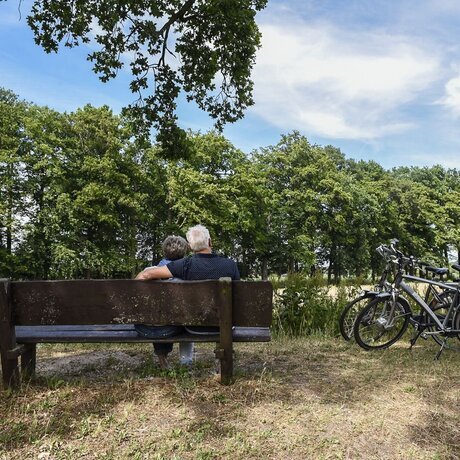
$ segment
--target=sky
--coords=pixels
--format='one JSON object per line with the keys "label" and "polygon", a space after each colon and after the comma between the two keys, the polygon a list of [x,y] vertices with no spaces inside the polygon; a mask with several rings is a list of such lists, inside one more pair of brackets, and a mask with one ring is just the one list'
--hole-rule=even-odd
{"label": "sky", "polygon": [[[376,161],[386,168],[401,166],[428,166],[439,164],[447,168],[460,168],[460,1],[454,0],[269,0],[266,8],[256,16],[262,35],[262,43],[253,72],[255,105],[248,109],[244,119],[225,127],[224,134],[235,146],[248,153],[257,148],[278,144],[281,135],[296,130],[307,137],[312,144],[338,146],[348,158]],[[47,54],[35,44],[25,19],[32,1],[22,0],[20,17],[18,10],[19,0],[0,1],[0,86],[11,90],[24,99],[62,111],[72,111],[89,103],[95,106],[108,105],[116,112],[136,99],[128,89],[130,78],[129,71],[121,71],[115,80],[105,84],[98,80],[85,56],[93,49],[84,46],[62,50],[57,54]],[[204,132],[212,128],[212,119],[182,98],[177,109],[181,127]]]}

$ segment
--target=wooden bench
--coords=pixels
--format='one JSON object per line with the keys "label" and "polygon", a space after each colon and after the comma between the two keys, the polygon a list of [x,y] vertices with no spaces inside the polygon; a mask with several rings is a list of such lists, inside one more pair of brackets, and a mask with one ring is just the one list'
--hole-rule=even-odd
{"label": "wooden bench", "polygon": [[[37,343],[139,342],[216,342],[215,354],[220,361],[222,384],[229,384],[233,375],[233,342],[265,342],[270,340],[270,327],[272,316],[272,287],[270,282],[231,281],[228,277],[217,280],[172,282],[167,281],[111,280],[29,281],[17,282],[0,279],[0,348],[3,382],[5,387],[18,387],[22,376],[33,377],[35,370]],[[166,339],[149,339],[139,336],[132,326],[139,323],[162,325],[219,326],[220,332],[214,335],[198,335],[185,333]],[[19,357],[21,362],[21,372],[19,368]]]}

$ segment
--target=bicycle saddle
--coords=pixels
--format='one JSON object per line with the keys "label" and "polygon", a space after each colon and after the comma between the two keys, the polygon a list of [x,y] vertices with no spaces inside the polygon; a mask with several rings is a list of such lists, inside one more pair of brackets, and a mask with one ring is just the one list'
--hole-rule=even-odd
{"label": "bicycle saddle", "polygon": [[448,273],[448,268],[439,268],[431,266],[426,266],[424,270],[429,271],[437,275],[444,275]]}
{"label": "bicycle saddle", "polygon": [[451,267],[458,271],[460,271],[460,264],[452,264]]}

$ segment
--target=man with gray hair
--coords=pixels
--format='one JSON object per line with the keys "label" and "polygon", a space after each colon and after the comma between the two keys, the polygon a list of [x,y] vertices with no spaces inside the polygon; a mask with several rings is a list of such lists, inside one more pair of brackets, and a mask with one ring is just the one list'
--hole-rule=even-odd
{"label": "man with gray hair", "polygon": [[229,277],[233,280],[240,280],[240,275],[236,263],[232,260],[228,258],[222,257],[212,252],[212,244],[209,232],[203,225],[196,225],[188,230],[186,234],[187,239],[191,248],[194,253],[191,257],[187,257],[177,260],[171,261],[166,266],[148,268],[138,274],[135,279],[142,280],[167,279],[173,277],[185,280],[195,280],[218,279],[221,277]]}
{"label": "man with gray hair", "polygon": [[196,226],[189,228],[186,234],[187,241],[188,241],[192,251],[197,252],[206,249],[210,244],[210,236],[209,232],[207,228],[201,225],[196,225]]}

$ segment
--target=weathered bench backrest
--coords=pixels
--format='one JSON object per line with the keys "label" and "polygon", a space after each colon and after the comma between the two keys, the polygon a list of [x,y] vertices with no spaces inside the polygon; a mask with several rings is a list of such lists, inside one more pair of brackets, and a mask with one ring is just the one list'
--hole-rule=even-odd
{"label": "weathered bench backrest", "polygon": [[272,307],[272,283],[261,281],[254,282],[236,281],[232,282],[232,289],[228,289],[228,284],[217,280],[176,282],[166,281],[110,280],[72,280],[68,281],[44,281],[10,282],[9,293],[13,316],[13,324],[26,326],[37,325],[77,325],[127,323],[178,324],[219,326],[219,306],[224,304],[229,294],[232,298],[232,323],[236,326],[268,327],[271,323]]}

